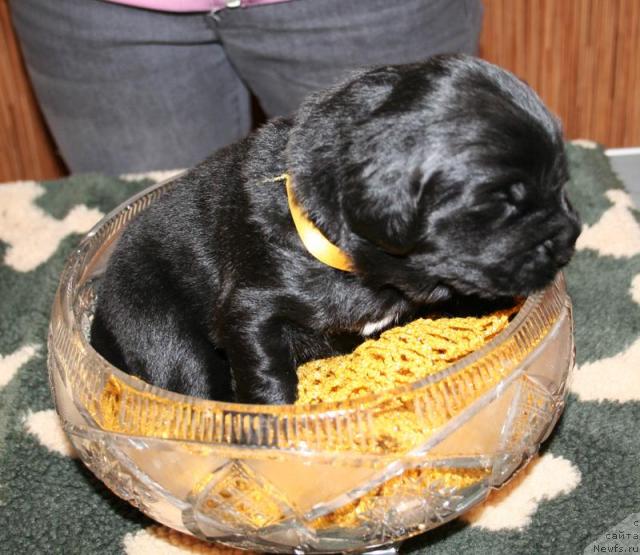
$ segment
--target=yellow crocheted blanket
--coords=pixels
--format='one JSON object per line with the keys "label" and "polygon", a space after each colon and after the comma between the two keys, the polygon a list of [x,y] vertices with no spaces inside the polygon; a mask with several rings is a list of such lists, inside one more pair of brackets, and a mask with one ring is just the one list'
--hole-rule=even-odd
{"label": "yellow crocheted blanket", "polygon": [[299,383],[297,404],[313,404],[331,401],[341,401],[389,389],[402,384],[410,383],[440,371],[466,355],[480,348],[505,328],[518,309],[519,305],[509,309],[497,311],[480,317],[432,318],[418,319],[406,325],[393,328],[385,332],[377,339],[364,342],[351,354],[308,362],[298,368]]}

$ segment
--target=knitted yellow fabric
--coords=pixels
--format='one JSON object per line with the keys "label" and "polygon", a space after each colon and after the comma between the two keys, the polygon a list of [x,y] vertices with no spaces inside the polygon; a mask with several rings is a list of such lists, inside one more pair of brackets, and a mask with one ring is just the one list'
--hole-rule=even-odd
{"label": "knitted yellow fabric", "polygon": [[514,307],[481,317],[418,319],[406,325],[393,328],[385,332],[376,340],[368,340],[357,348],[352,354],[308,362],[298,368],[299,383],[297,404],[312,404],[331,401],[341,401],[389,389],[401,384],[411,383],[441,370],[479,348],[504,329],[518,308]]}

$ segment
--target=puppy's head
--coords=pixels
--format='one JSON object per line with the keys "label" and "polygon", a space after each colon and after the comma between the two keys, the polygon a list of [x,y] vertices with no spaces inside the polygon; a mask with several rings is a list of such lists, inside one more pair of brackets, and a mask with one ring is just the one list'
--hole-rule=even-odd
{"label": "puppy's head", "polygon": [[564,187],[568,174],[560,126],[529,87],[509,73],[483,61],[465,56],[440,56],[420,64],[384,67],[365,72],[330,90],[310,97],[299,112],[286,151],[298,199],[319,228],[353,257],[358,274],[374,285],[396,287],[417,303],[438,300],[454,292],[491,298],[527,294],[546,285],[571,256],[579,230],[579,219],[567,199]]}

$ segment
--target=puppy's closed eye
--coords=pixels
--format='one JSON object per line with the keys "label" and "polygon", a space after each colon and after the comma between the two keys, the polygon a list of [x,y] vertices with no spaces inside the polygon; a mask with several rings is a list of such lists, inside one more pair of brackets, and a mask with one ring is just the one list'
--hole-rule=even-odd
{"label": "puppy's closed eye", "polygon": [[526,185],[521,182],[517,182],[506,187],[502,185],[485,194],[481,199],[478,199],[470,209],[470,212],[479,217],[503,221],[517,215],[520,211],[527,197]]}
{"label": "puppy's closed eye", "polygon": [[501,224],[506,220],[515,216],[519,213],[518,208],[512,204],[503,200],[498,200],[481,204],[472,208],[472,211],[476,216],[484,221],[489,220],[494,222],[494,224]]}
{"label": "puppy's closed eye", "polygon": [[521,182],[515,182],[507,189],[506,194],[508,202],[516,206],[520,205],[526,198],[527,194],[527,189],[525,184]]}
{"label": "puppy's closed eye", "polygon": [[496,201],[506,203],[516,208],[523,204],[527,197],[527,188],[525,184],[521,182],[516,182],[507,186],[503,185],[491,192],[491,197]]}

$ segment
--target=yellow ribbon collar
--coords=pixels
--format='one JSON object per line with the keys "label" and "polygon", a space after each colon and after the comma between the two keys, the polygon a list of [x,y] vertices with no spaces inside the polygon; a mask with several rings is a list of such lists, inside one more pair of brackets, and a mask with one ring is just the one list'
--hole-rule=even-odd
{"label": "yellow ribbon collar", "polygon": [[324,264],[337,269],[348,272],[353,271],[353,265],[349,256],[337,246],[329,241],[324,235],[307,216],[294,195],[291,176],[287,173],[274,180],[284,180],[287,194],[289,209],[296,229],[301,240],[307,251]]}

